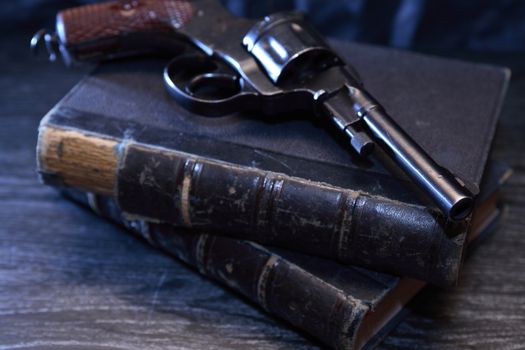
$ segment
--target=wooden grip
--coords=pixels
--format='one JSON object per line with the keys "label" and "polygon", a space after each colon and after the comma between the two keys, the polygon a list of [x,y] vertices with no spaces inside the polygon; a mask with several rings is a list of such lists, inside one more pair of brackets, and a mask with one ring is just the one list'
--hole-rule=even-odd
{"label": "wooden grip", "polygon": [[127,0],[123,1],[114,1],[88,5],[68,9],[59,13],[57,17],[57,33],[62,44],[75,59],[82,59],[86,57],[102,55],[121,50],[123,45],[128,46],[125,42],[128,37],[138,34],[157,33],[170,33],[183,26],[194,14],[194,9],[189,0]]}

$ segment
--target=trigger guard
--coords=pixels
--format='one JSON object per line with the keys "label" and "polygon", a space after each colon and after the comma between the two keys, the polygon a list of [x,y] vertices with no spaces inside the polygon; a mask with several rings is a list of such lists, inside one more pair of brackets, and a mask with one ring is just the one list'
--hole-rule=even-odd
{"label": "trigger guard", "polygon": [[[189,83],[185,87],[187,93],[195,97],[198,97],[212,101],[220,100],[234,96],[239,93],[241,88],[238,76],[222,73],[213,73],[205,73],[198,75],[191,79]],[[211,97],[206,97],[198,92],[204,88],[211,87],[217,89],[221,89],[222,91],[216,90],[223,95],[217,98]]]}
{"label": "trigger guard", "polygon": [[[175,58],[166,65],[163,74],[163,79],[166,87],[170,95],[180,104],[191,111],[205,116],[216,117],[239,112],[246,109],[245,106],[252,106],[257,95],[253,93],[242,91],[242,83],[238,76],[232,74],[218,73],[220,66],[207,56],[201,55],[191,54],[189,55],[183,55]],[[191,84],[198,84],[200,80],[204,80],[212,78],[218,78],[223,79],[227,76],[234,80],[238,86],[238,91],[234,94],[221,98],[205,98],[197,96],[191,89]]]}

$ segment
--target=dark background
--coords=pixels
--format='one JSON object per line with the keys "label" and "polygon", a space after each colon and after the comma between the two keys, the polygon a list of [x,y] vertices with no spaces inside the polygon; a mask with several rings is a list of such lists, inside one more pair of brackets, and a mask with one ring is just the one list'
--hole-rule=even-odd
{"label": "dark background", "polygon": [[[307,13],[316,26],[326,35],[347,40],[421,50],[436,50],[451,49],[458,50],[525,51],[525,1],[513,0],[331,0],[222,0],[235,14],[253,17],[259,17],[272,12],[294,9],[299,9]],[[93,1],[49,0],[21,0],[4,2],[0,8],[0,25],[4,31],[31,27],[38,23],[45,23],[51,27],[56,9],[72,6]]]}

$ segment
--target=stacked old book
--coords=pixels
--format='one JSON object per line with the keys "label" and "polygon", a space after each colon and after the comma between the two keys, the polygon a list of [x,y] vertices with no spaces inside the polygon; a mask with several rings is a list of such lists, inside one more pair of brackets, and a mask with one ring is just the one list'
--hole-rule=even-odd
{"label": "stacked old book", "polygon": [[456,284],[467,244],[494,228],[499,218],[498,189],[509,173],[507,166],[486,160],[510,74],[505,69],[368,46],[338,43],[339,52],[360,71],[368,90],[381,101],[397,122],[439,162],[453,172],[481,187],[473,214],[460,223],[446,220],[404,176],[375,162],[358,160],[326,125],[317,124],[305,115],[290,115],[264,119],[255,115],[234,115],[218,118],[205,118],[182,108],[165,92],[160,75],[165,61],[140,59],[106,63],[84,79],[42,120],[38,141],[38,170],[44,182],[60,189],[70,198],[90,206],[97,213],[124,226],[137,235],[253,301],[257,305],[334,348],[347,349],[375,344],[386,332],[403,306],[427,283],[446,287]]}

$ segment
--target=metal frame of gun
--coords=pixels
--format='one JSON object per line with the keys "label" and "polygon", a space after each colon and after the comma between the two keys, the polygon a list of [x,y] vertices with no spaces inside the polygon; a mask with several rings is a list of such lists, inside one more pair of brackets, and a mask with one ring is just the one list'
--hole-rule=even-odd
{"label": "metal frame of gun", "polygon": [[300,13],[281,13],[268,16],[259,21],[236,17],[224,9],[217,0],[133,0],[87,5],[66,10],[58,14],[56,33],[38,32],[30,43],[35,50],[43,41],[52,61],[60,54],[66,63],[89,60],[95,61],[141,53],[168,52],[176,56],[164,70],[164,80],[168,90],[178,102],[194,112],[206,115],[222,115],[234,112],[253,111],[267,115],[300,110],[313,110],[318,117],[330,121],[347,137],[352,148],[359,154],[364,156],[372,152],[374,143],[380,143],[394,161],[434,202],[449,219],[458,220],[465,218],[473,208],[473,197],[478,191],[439,165],[408,135],[400,128],[384,109],[364,88],[357,73],[336,54]]}

